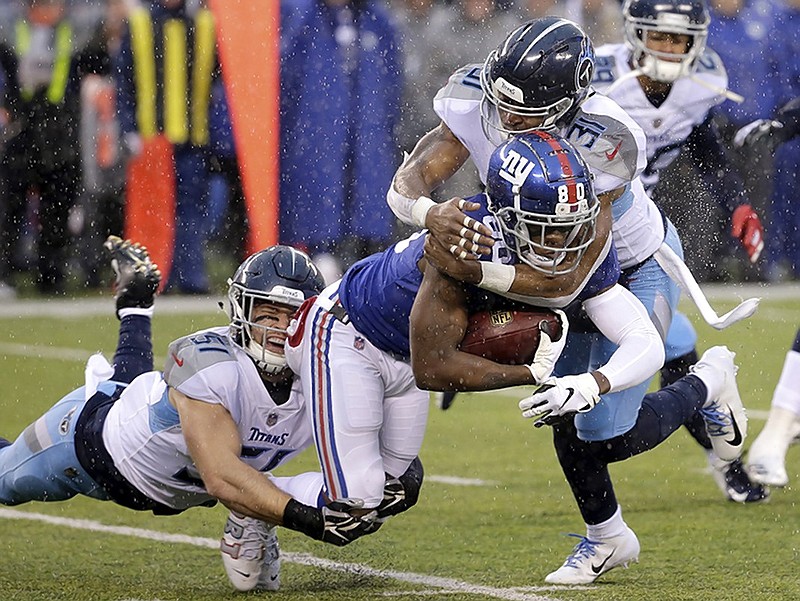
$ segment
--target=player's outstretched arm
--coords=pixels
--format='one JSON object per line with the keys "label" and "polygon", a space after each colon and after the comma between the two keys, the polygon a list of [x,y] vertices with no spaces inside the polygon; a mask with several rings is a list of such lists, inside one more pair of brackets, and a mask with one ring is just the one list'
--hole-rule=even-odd
{"label": "player's outstretched arm", "polygon": [[231,510],[269,523],[281,525],[301,532],[312,538],[342,547],[363,535],[376,531],[381,525],[375,521],[376,512],[359,517],[350,513],[346,507],[335,506],[316,508],[298,502],[276,486],[262,474],[240,460],[241,445],[237,426],[225,407],[195,400],[170,387],[169,398],[179,413],[182,431],[190,453],[208,492]]}
{"label": "player's outstretched arm", "polygon": [[388,204],[399,219],[406,223],[428,229],[447,246],[456,245],[462,236],[468,239],[478,253],[488,254],[493,241],[489,228],[467,217],[460,209],[473,210],[478,207],[464,204],[457,199],[447,203],[438,204],[429,198],[433,190],[453,176],[469,158],[469,151],[444,123],[441,124],[423,136],[396,173],[387,195]]}
{"label": "player's outstretched arm", "polygon": [[426,266],[423,279],[410,315],[410,341],[412,366],[417,385],[426,390],[473,391],[494,389],[535,383],[532,369],[525,365],[512,366],[499,364],[481,357],[463,352],[459,348],[468,324],[468,316],[465,294],[462,284],[444,275],[430,266]]}
{"label": "player's outstretched arm", "polygon": [[182,431],[191,455],[208,492],[234,511],[274,524],[280,524],[286,505],[291,497],[273,484],[255,469],[240,461],[241,444],[238,429],[229,412],[221,405],[208,403],[191,398],[170,387],[169,398],[179,413]]}

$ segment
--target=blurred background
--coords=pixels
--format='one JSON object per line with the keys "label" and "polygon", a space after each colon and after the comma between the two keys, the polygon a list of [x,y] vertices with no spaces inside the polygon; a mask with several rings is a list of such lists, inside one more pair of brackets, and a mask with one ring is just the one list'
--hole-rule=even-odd
{"label": "blurred background", "polygon": [[[619,0],[263,0],[263,44],[250,44],[256,54],[269,45],[269,54],[250,57],[220,52],[219,6],[200,0],[0,0],[0,297],[84,295],[107,286],[111,275],[101,253],[103,240],[112,233],[145,241],[166,275],[163,293],[187,295],[218,292],[236,265],[260,244],[280,242],[308,250],[330,281],[359,258],[383,248],[410,232],[390,212],[384,198],[395,169],[421,136],[437,125],[432,99],[456,67],[481,62],[506,34],[528,19],[555,13],[583,24],[596,46],[624,41]],[[756,268],[749,267],[691,160],[677,160],[659,185],[658,196],[682,234],[689,266],[701,282],[794,281],[800,276],[797,205],[794,201],[800,145],[796,140],[758,157],[749,152],[735,163],[765,224],[767,247]],[[744,103],[723,102],[715,118],[729,143],[737,127],[767,116],[800,92],[800,0],[712,0],[708,46],[721,54],[729,74],[730,89],[745,96]],[[480,183],[469,164],[437,193],[438,201],[479,192]],[[254,57],[273,67],[279,78],[265,70],[256,95],[245,95],[241,77],[260,79],[261,71],[235,72]],[[258,187],[241,170],[258,159],[275,168],[275,177]],[[275,135],[261,145],[253,141],[256,124]]]}

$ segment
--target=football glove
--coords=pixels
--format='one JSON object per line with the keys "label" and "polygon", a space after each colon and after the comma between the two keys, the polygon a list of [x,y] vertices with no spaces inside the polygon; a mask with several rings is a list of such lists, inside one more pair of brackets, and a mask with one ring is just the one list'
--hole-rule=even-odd
{"label": "football glove", "polygon": [[758,119],[740,128],[736,133],[733,141],[735,146],[740,148],[745,147],[752,147],[762,143],[767,144],[771,151],[783,140],[781,135],[784,125],[781,121],[766,119]]}
{"label": "football glove", "polygon": [[534,418],[538,420],[533,424],[537,427],[553,424],[555,418],[572,413],[590,411],[600,400],[599,384],[589,372],[578,375],[572,375],[559,378],[549,378],[530,396],[520,401],[519,405],[523,418]]}
{"label": "football glove", "polygon": [[385,521],[389,517],[405,511],[415,505],[418,499],[424,476],[424,471],[420,458],[416,457],[411,463],[404,474],[397,478],[387,477],[384,488],[383,500],[376,509],[378,520]]}
{"label": "football glove", "polygon": [[751,263],[755,263],[758,259],[764,247],[764,242],[763,238],[764,230],[763,226],[757,214],[749,204],[743,204],[736,208],[732,215],[732,224],[731,235],[739,240],[747,253]]}
{"label": "football glove", "polygon": [[379,529],[382,523],[376,520],[377,512],[373,510],[362,516],[357,516],[350,512],[351,507],[340,503],[332,503],[321,508],[312,507],[301,503],[294,499],[290,499],[284,511],[283,520],[283,526],[301,532],[312,538],[338,546],[344,546],[362,536],[373,533]]}
{"label": "football glove", "polygon": [[559,317],[561,324],[561,335],[559,339],[555,341],[552,340],[549,334],[544,328],[547,322],[540,323],[540,341],[535,354],[533,363],[527,366],[534,378],[536,384],[541,384],[551,376],[556,363],[564,349],[566,342],[569,325],[568,319],[565,313],[559,309],[553,310]]}
{"label": "football glove", "polygon": [[350,513],[347,506],[337,503],[332,503],[321,508],[324,527],[320,540],[338,546],[344,546],[362,536],[373,533],[379,529],[383,522],[376,521],[378,513],[374,510],[362,516],[356,516]]}

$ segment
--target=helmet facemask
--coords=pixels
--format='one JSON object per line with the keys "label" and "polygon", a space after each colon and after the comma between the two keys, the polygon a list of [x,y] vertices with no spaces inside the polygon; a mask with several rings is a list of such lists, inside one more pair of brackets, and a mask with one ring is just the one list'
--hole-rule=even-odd
{"label": "helmet facemask", "polygon": [[287,329],[267,326],[255,322],[253,318],[254,310],[259,304],[268,303],[276,307],[289,307],[295,310],[300,305],[296,300],[276,292],[263,292],[246,288],[229,280],[228,298],[230,307],[231,327],[231,337],[254,361],[262,375],[270,377],[277,376],[287,369],[287,363],[284,354],[270,351],[262,342],[267,341],[282,346],[287,336]]}
{"label": "helmet facemask", "polygon": [[[697,59],[705,49],[707,36],[707,23],[699,24],[692,23],[687,16],[665,12],[657,15],[657,20],[627,17],[625,25],[626,41],[633,53],[633,60],[642,74],[656,81],[671,83],[682,77],[691,75],[695,68]],[[653,32],[687,35],[690,39],[685,53],[676,53],[659,51],[647,47],[647,38]]]}
{"label": "helmet facemask", "polygon": [[[492,82],[488,74],[488,62],[493,59],[491,54],[480,74],[480,80],[483,96],[480,107],[482,126],[487,136],[491,140],[489,131],[494,130],[501,133],[504,140],[509,135],[527,133],[537,130],[552,130],[556,128],[556,123],[573,107],[573,101],[569,98],[563,98],[554,103],[540,107],[528,107],[524,106],[523,92],[518,88],[501,77]],[[519,130],[512,130],[503,125],[500,115],[501,110],[505,112],[525,118],[536,117],[543,119],[539,125]]]}
{"label": "helmet facemask", "polygon": [[[595,201],[590,208],[588,200],[584,199],[577,204],[559,204],[555,215],[536,213],[510,207],[494,208],[495,203],[489,202],[490,210],[495,216],[500,226],[505,242],[521,261],[536,270],[551,276],[557,276],[570,273],[577,268],[581,259],[596,237],[596,219],[599,213],[599,203]],[[514,207],[519,207],[521,199],[517,196]],[[560,235],[553,238],[555,231]],[[558,243],[552,241],[561,239]]]}

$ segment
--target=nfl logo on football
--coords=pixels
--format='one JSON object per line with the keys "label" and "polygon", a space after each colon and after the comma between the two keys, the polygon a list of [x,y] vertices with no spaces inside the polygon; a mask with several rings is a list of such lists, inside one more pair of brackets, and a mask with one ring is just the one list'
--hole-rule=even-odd
{"label": "nfl logo on football", "polygon": [[491,324],[497,327],[502,326],[509,323],[513,320],[513,314],[508,311],[493,311],[491,314]]}

